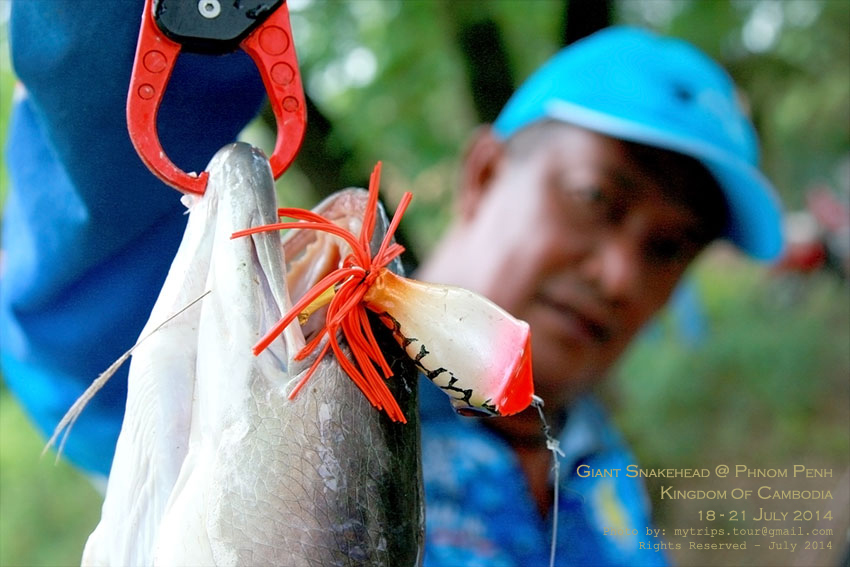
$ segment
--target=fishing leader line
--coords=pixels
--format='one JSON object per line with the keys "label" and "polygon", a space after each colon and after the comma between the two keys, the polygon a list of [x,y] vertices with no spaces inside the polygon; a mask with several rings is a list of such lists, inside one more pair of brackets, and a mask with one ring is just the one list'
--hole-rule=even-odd
{"label": "fishing leader line", "polygon": [[55,444],[61,433],[62,437],[56,453],[55,463],[59,462],[66,442],[71,429],[87,404],[94,396],[118,370],[140,344],[171,321],[205,298],[213,290],[207,290],[198,297],[192,300],[187,304],[168,317],[147,334],[139,338],[135,344],[124,353],[93,381],[78,398],[56,426],[52,435],[42,450],[41,457]]}
{"label": "fishing leader line", "polygon": [[558,521],[559,499],[560,462],[559,457],[563,457],[564,453],[560,448],[560,443],[551,433],[551,428],[545,418],[543,411],[544,402],[543,399],[536,395],[532,395],[532,400],[531,405],[536,408],[542,424],[542,431],[546,441],[546,448],[552,452],[553,462],[553,500],[552,523],[552,535],[550,551],[550,567],[554,567],[557,545]]}

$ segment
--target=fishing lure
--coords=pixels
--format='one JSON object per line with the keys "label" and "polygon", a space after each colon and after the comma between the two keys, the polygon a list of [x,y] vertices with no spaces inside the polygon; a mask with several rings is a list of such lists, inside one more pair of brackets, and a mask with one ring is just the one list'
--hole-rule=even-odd
{"label": "fishing lure", "polygon": [[[379,161],[370,178],[367,203],[359,237],[318,213],[296,208],[280,208],[279,216],[297,221],[276,223],[234,232],[232,238],[268,231],[287,229],[311,229],[325,232],[342,238],[352,250],[337,268],[319,280],[293,306],[252,348],[255,355],[263,351],[297,318],[302,323],[319,308],[327,305],[324,326],[295,356],[295,360],[302,360],[318,349],[324,338],[328,337],[311,366],[288,395],[293,399],[310,378],[327,352],[331,350],[345,371],[375,407],[386,412],[393,421],[407,421],[384,380],[393,376],[371,330],[365,309],[375,312],[423,374],[450,396],[452,405],[462,414],[510,415],[523,410],[531,403],[533,394],[529,327],[483,297],[461,288],[424,283],[396,275],[386,267],[405,249],[391,240],[412,197],[410,192],[404,193],[377,253],[371,255],[370,244],[375,225],[381,167]],[[346,356],[338,343],[339,330],[349,346],[353,360]]]}

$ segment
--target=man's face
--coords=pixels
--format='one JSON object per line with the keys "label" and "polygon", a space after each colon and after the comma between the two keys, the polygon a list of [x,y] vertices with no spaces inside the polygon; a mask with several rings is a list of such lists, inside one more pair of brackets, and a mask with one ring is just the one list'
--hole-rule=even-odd
{"label": "man's face", "polygon": [[704,246],[700,218],[684,206],[663,197],[660,184],[672,182],[649,174],[619,141],[585,130],[560,124],[549,128],[540,140],[529,140],[529,148],[501,152],[481,178],[485,181],[462,198],[464,210],[457,239],[452,242],[454,274],[441,276],[441,280],[475,290],[530,324],[536,391],[548,402],[560,404],[600,379],[647,320],[664,304],[688,264]]}

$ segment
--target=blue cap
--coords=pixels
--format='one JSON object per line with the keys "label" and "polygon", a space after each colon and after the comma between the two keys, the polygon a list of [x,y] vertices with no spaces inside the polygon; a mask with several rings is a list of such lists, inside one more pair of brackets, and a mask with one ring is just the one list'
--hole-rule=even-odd
{"label": "blue cap", "polygon": [[758,170],[758,140],[754,128],[740,107],[732,80],[721,67],[693,46],[681,40],[666,38],[641,29],[626,27],[610,27],[581,40],[557,53],[531,76],[510,99],[493,125],[496,135],[506,139],[525,126],[542,119],[555,119],[616,138],[674,151],[696,158],[712,173],[725,196],[730,214],[725,236],[750,256],[765,260],[775,259],[783,249],[782,217],[779,199],[770,183]]}

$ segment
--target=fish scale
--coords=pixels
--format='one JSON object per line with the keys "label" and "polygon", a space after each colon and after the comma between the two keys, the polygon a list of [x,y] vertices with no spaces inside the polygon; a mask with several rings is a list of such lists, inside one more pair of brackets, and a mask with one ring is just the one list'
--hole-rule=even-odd
{"label": "fish scale", "polygon": [[[233,531],[254,534],[255,545],[238,551],[238,564],[305,565],[416,565],[417,540],[421,531],[421,486],[403,480],[419,469],[417,423],[395,424],[377,412],[330,357],[326,357],[318,376],[294,401],[287,400],[283,391],[276,392],[266,401],[258,403],[258,411],[253,413],[248,434],[218,448],[212,482],[228,487],[228,508],[216,517],[210,535],[212,541],[226,547]],[[407,397],[404,404],[407,413],[415,416],[415,389],[395,395]],[[240,455],[251,455],[251,471],[241,464]],[[282,436],[286,441],[270,447],[269,437]],[[262,478],[262,483],[246,484],[246,479]],[[303,558],[292,554],[292,550],[303,550]],[[270,541],[277,542],[271,548],[263,544]],[[361,419],[374,416],[380,419]]]}

